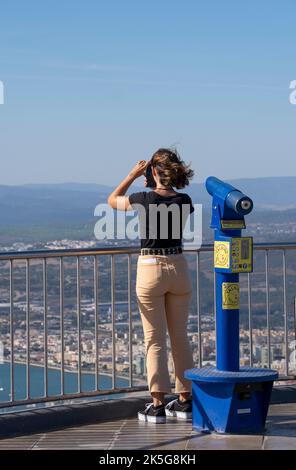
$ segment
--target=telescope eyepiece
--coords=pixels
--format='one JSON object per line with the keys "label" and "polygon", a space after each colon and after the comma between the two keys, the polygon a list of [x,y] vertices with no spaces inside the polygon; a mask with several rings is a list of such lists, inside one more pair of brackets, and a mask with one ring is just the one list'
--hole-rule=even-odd
{"label": "telescope eyepiece", "polygon": [[243,200],[241,202],[241,207],[244,211],[248,211],[252,206],[251,201],[247,199]]}

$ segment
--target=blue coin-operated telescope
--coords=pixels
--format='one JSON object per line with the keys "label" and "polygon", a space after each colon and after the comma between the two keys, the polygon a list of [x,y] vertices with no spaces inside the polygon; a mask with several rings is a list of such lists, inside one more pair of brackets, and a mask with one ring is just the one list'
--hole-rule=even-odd
{"label": "blue coin-operated telescope", "polygon": [[193,428],[197,430],[210,431],[225,433],[258,433],[264,430],[273,382],[278,376],[277,371],[266,369],[240,367],[239,354],[239,273],[248,273],[253,271],[253,254],[252,237],[241,237],[241,230],[245,228],[245,221],[244,216],[250,213],[253,208],[252,200],[234,187],[214,177],[209,177],[206,181],[206,189],[212,197],[212,213],[211,226],[214,230],[214,259],[216,302],[216,367],[195,368],[185,371],[185,377],[192,380],[193,409],[192,420]]}

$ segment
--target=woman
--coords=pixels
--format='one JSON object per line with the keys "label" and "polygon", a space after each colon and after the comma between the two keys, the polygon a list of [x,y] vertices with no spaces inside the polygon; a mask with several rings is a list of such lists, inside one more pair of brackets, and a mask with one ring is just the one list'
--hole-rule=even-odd
{"label": "woman", "polygon": [[[146,405],[144,410],[139,411],[138,419],[156,423],[166,422],[166,415],[184,419],[190,418],[192,413],[191,382],[184,378],[184,371],[193,367],[192,351],[187,336],[187,324],[192,288],[187,262],[182,250],[182,232],[186,221],[182,209],[187,205],[187,215],[194,210],[191,199],[187,194],[176,192],[174,188],[179,189],[184,188],[193,176],[193,172],[180,158],[177,152],[167,149],[158,149],[149,162],[139,161],[129,174],[107,199],[112,208],[127,210],[138,209],[141,235],[141,254],[138,259],[136,287],[137,298],[143,327],[146,353],[146,363],[148,383],[153,402]],[[130,185],[139,177],[145,174],[148,165],[151,166],[155,187],[150,191],[136,192],[126,197],[125,194]],[[179,397],[165,405],[165,395],[171,393],[171,388],[167,361],[166,340],[168,328],[175,371],[175,392]],[[160,209],[164,204],[167,209],[167,218],[158,214],[152,223],[151,213],[153,207]],[[153,238],[150,230],[153,222],[156,226]],[[144,209],[144,216],[140,217],[140,207]],[[161,224],[165,222],[164,233]],[[178,219],[172,219],[177,215]]]}

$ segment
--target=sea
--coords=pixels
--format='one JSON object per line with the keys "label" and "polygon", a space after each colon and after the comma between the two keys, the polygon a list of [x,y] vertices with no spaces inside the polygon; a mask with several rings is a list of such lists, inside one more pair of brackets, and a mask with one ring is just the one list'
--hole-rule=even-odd
{"label": "sea", "polygon": [[[44,397],[44,368],[40,366],[30,365],[30,394],[31,398]],[[15,364],[14,369],[14,400],[20,400],[26,399],[26,364]],[[0,403],[10,401],[10,363],[2,363],[0,366]],[[61,371],[57,369],[48,368],[47,382],[48,384],[48,396],[56,396],[61,394]],[[64,382],[65,394],[72,394],[78,392],[78,376],[77,372],[64,372]],[[95,377],[94,373],[89,373],[83,372],[81,375],[81,384],[82,392],[95,391]],[[99,374],[99,391],[108,390],[112,388],[112,378],[108,375]],[[116,377],[116,382],[115,384],[117,388],[123,387],[127,387],[129,383],[128,379],[120,377]]]}

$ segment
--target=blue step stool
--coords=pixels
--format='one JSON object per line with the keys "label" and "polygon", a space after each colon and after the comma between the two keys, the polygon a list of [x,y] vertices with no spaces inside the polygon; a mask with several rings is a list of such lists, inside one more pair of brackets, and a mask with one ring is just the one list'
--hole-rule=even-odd
{"label": "blue step stool", "polygon": [[251,368],[243,367],[238,371],[233,372],[219,370],[214,367],[206,367],[202,368],[194,368],[185,371],[185,378],[192,380],[192,395],[193,399],[192,422],[193,429],[198,431],[224,433],[246,434],[263,432],[265,428],[265,424],[273,383],[278,377],[278,373],[274,370],[258,368]]}

